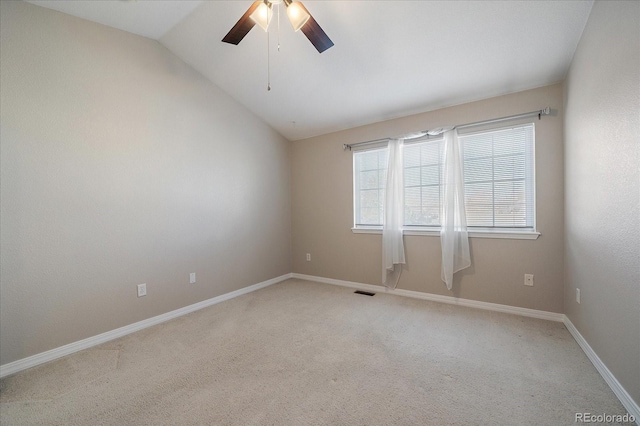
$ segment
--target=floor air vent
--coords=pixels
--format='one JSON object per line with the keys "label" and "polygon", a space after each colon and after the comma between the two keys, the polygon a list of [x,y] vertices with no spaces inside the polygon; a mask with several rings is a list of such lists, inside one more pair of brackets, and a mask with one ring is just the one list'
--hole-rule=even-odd
{"label": "floor air vent", "polygon": [[353,293],[358,294],[369,296],[374,296],[375,294],[375,293],[363,291],[358,290]]}

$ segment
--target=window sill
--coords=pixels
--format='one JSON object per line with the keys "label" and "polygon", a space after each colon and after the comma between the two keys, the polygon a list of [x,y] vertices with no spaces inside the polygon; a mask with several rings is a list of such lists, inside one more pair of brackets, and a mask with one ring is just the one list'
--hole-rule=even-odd
{"label": "window sill", "polygon": [[[536,240],[541,234],[535,231],[498,230],[468,230],[469,237],[476,238],[510,239],[515,239]],[[409,236],[431,236],[440,237],[440,230],[426,229],[417,229],[413,228],[409,229],[405,228],[403,234]],[[382,227],[353,227],[352,232],[356,234],[382,234]]]}

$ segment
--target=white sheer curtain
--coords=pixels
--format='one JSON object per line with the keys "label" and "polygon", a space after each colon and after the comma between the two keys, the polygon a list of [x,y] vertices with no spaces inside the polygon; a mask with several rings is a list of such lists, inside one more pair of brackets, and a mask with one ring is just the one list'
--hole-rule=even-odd
{"label": "white sheer curtain", "polygon": [[454,273],[471,266],[465,207],[464,183],[463,170],[463,154],[456,129],[444,130],[444,154],[443,187],[444,193],[441,220],[441,239],[442,259],[441,278],[446,284],[447,288],[451,291]]}
{"label": "white sheer curtain", "polygon": [[403,158],[402,154],[404,139],[391,139],[388,144],[388,152],[387,175],[384,202],[384,211],[382,245],[382,283],[389,288],[396,288],[402,271],[402,264],[405,264],[405,257],[403,240],[404,193],[403,172]]}

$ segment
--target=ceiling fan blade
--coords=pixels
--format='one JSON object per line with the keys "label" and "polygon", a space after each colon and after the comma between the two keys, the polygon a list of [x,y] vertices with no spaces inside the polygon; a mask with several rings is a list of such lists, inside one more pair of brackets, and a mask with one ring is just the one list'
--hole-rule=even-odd
{"label": "ceiling fan blade", "polygon": [[334,44],[324,31],[315,20],[301,2],[297,3],[309,14],[310,18],[304,25],[301,30],[318,51],[320,54],[334,45]]}
{"label": "ceiling fan blade", "polygon": [[249,17],[254,11],[262,2],[261,0],[256,0],[250,7],[221,41],[236,45],[240,43],[240,42],[255,25],[255,22]]}

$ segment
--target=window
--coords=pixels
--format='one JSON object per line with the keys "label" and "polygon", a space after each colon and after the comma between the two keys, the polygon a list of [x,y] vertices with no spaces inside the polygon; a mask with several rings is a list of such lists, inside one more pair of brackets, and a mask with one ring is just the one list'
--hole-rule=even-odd
{"label": "window", "polygon": [[404,196],[405,200],[404,217],[405,226],[440,226],[440,215],[443,193],[442,189],[443,157],[443,139],[438,139],[425,142],[406,145],[403,150],[404,174]]}
{"label": "window", "polygon": [[354,170],[355,226],[382,226],[383,221],[384,189],[386,181],[387,156],[387,148],[366,151],[362,151],[354,153]]}
{"label": "window", "polygon": [[534,155],[533,150],[534,124],[524,126],[476,133],[459,137],[464,153],[465,205],[468,226],[473,227],[500,228],[534,228]]}
{"label": "window", "polygon": [[[468,227],[472,230],[514,230],[533,231],[535,227],[534,164],[534,124],[459,135],[464,156],[465,204]],[[403,153],[405,197],[404,222],[407,229],[427,228],[439,230],[443,190],[442,186],[443,164],[443,138],[422,142],[405,144]],[[387,148],[380,148],[375,150],[354,152],[355,218],[356,227],[382,226]]]}

